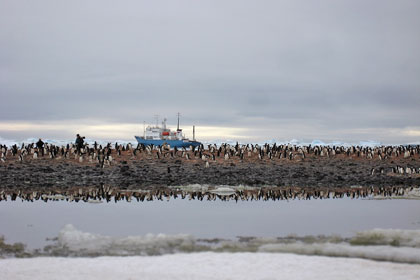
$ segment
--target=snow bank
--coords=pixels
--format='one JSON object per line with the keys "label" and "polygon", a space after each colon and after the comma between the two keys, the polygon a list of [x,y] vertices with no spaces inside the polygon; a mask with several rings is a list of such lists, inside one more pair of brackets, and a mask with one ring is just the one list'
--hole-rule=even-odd
{"label": "snow bank", "polygon": [[286,243],[268,244],[260,245],[259,252],[272,252],[291,253],[309,255],[315,255],[339,257],[361,258],[382,261],[386,261],[407,263],[420,264],[420,230],[384,229],[374,229],[372,230],[358,232],[354,237],[349,240],[349,244],[342,239],[340,243],[332,243],[324,238],[313,239],[312,242],[303,242],[297,239]]}
{"label": "snow bank", "polygon": [[59,256],[77,256],[81,257],[92,256],[151,256],[177,253],[210,252],[264,252],[287,253],[339,257],[360,258],[384,261],[420,264],[420,230],[378,229],[360,232],[350,239],[337,236],[307,236],[303,237],[293,236],[274,238],[261,238],[251,237],[234,240],[225,240],[221,239],[216,242],[203,239],[197,239],[191,235],[183,234],[172,235],[160,234],[156,235],[150,234],[143,236],[132,236],[120,238],[80,231],[70,224],[64,227],[59,233],[55,244],[46,247],[46,255]]}
{"label": "snow bank", "polygon": [[66,280],[81,279],[99,279],[103,280],[114,279],[140,279],[144,280],[155,279],[201,279],[205,280],[218,279],[239,279],[243,280],[250,279],[321,279],[325,280],[336,279],[362,279],[377,280],[390,279],[400,280],[420,279],[420,267],[416,265],[389,263],[357,259],[331,258],[315,256],[305,256],[289,254],[267,253],[208,253],[182,254],[169,255],[154,257],[111,257],[89,258],[52,258],[12,259],[0,260],[1,279],[25,280],[29,279],[33,280],[40,279],[45,280],[62,279]]}
{"label": "snow bank", "polygon": [[284,244],[267,244],[260,247],[259,252],[293,253],[295,254],[312,255],[335,257],[341,257],[360,258],[381,261],[399,262],[404,263],[420,264],[420,250],[416,248],[381,246],[353,246],[343,243],[338,244],[328,243],[323,243],[307,244],[298,242],[300,243]]}
{"label": "snow bank", "polygon": [[383,245],[400,246],[420,248],[420,230],[413,230],[391,229],[375,229],[371,230],[359,232],[352,238],[350,242],[354,245]]}
{"label": "snow bank", "polygon": [[110,256],[139,255],[157,255],[173,253],[181,251],[190,251],[195,245],[195,239],[190,235],[183,234],[173,235],[157,234],[159,235],[148,234],[144,236],[130,236],[123,238],[119,238],[79,231],[73,225],[67,224],[60,232],[58,236],[58,244],[52,249],[56,254],[74,256],[97,256],[106,255]]}

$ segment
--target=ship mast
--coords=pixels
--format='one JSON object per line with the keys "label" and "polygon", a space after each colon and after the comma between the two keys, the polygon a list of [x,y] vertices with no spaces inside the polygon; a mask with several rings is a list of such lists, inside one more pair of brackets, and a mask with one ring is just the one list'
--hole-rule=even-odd
{"label": "ship mast", "polygon": [[177,124],[177,131],[179,131],[179,122],[180,114],[178,111],[177,116],[178,119]]}
{"label": "ship mast", "polygon": [[154,116],[156,120],[156,128],[160,127],[159,126],[158,123],[159,125],[159,115],[154,115]]}

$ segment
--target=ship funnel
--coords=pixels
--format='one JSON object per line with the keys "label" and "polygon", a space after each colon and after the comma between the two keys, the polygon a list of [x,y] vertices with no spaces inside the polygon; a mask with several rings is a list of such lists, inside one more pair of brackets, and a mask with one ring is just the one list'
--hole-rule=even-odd
{"label": "ship funnel", "polygon": [[177,124],[177,131],[179,131],[179,120],[180,114],[178,111],[177,115],[178,119]]}
{"label": "ship funnel", "polygon": [[193,126],[193,141],[195,141],[195,126]]}

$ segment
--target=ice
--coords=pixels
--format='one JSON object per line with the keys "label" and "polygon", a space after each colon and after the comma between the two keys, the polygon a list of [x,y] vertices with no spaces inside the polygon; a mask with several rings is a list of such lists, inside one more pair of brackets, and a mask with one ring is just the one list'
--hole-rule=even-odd
{"label": "ice", "polygon": [[[420,230],[413,230],[391,229],[374,229],[372,230],[358,232],[355,237],[352,238],[351,243],[357,245],[383,245],[400,246],[409,247],[420,248]],[[420,257],[419,260],[420,263]]]}
{"label": "ice", "polygon": [[204,192],[208,191],[209,185],[201,184],[188,184],[190,185],[178,186],[171,186],[171,188],[178,189],[179,189],[186,192]]}
{"label": "ice", "polygon": [[153,257],[110,257],[88,258],[64,258],[42,257],[23,259],[5,259],[0,261],[1,279],[24,280],[28,279],[35,280],[40,279],[45,280],[62,279],[66,280],[81,279],[101,280],[116,279],[140,279],[144,280],[157,279],[201,279],[205,280],[220,279],[242,280],[253,279],[321,279],[325,280],[346,279],[358,279],[381,280],[388,279],[403,280],[420,279],[420,265],[401,264],[357,259],[336,258],[275,253],[218,253],[206,252],[202,253],[168,255]]}
{"label": "ice", "polygon": [[377,141],[371,140],[367,140],[369,141],[361,141],[359,142],[359,146],[370,147],[374,148],[372,147],[382,146],[382,143]]}
{"label": "ice", "polygon": [[17,141],[9,139],[5,139],[1,137],[0,138],[0,144],[5,145],[9,147],[13,146],[13,145],[18,143]]}
{"label": "ice", "polygon": [[319,140],[313,140],[311,144],[311,146],[324,146],[326,145],[323,141]]}
{"label": "ice", "polygon": [[373,229],[356,233],[354,237],[350,239],[349,243],[335,243],[325,242],[321,239],[316,240],[312,243],[304,243],[300,241],[283,244],[265,244],[259,247],[259,251],[264,252],[273,252],[292,253],[308,255],[316,255],[340,257],[352,257],[369,259],[382,261],[386,261],[410,263],[420,264],[420,230],[386,229]]}
{"label": "ice", "polygon": [[172,253],[182,250],[187,251],[195,245],[195,240],[191,235],[183,234],[172,235],[158,234],[157,235],[149,234],[142,236],[131,236],[123,238],[118,238],[91,233],[78,230],[72,225],[68,223],[60,232],[58,238],[58,246],[53,249],[61,254],[65,252],[69,256],[89,256],[112,255],[156,255]]}
{"label": "ice", "polygon": [[307,244],[300,242],[287,244],[267,244],[260,247],[258,251],[263,252],[290,253],[306,255],[314,255],[336,257],[341,257],[360,258],[381,261],[399,262],[404,263],[420,264],[420,250],[417,248],[383,246],[353,246],[343,243],[342,244],[324,243]]}
{"label": "ice", "polygon": [[220,195],[230,195],[235,193],[235,190],[231,188],[227,187],[217,187],[216,189],[209,191],[212,193]]}
{"label": "ice", "polygon": [[290,236],[283,238],[271,238],[265,237],[234,240],[221,240],[217,242],[206,243],[200,242],[191,235],[185,234],[168,235],[162,234],[149,234],[142,236],[132,236],[120,238],[80,231],[69,223],[58,233],[57,244],[50,246],[49,253],[54,255],[67,256],[102,256],[159,255],[183,252],[199,252],[204,251],[227,252],[252,252],[256,250],[262,252],[291,253],[309,255],[317,255],[341,257],[361,258],[384,261],[412,263],[420,264],[420,230],[384,229],[375,229],[357,233],[353,238],[347,239],[337,236],[318,236],[302,237]]}

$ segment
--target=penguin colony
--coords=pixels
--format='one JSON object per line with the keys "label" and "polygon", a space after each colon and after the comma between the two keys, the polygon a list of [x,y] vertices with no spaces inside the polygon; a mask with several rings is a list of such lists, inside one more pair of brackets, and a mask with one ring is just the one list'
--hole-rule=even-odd
{"label": "penguin colony", "polygon": [[[8,159],[22,162],[44,158],[57,159],[57,160],[64,159],[74,159],[81,163],[85,161],[99,163],[102,168],[107,165],[110,165],[113,159],[111,155],[114,152],[110,144],[104,147],[95,143],[92,148],[86,144],[81,150],[77,150],[75,144],[68,144],[65,146],[58,146],[50,144],[45,144],[43,148],[37,148],[35,144],[32,143],[27,145],[23,144],[19,147],[16,144],[9,148],[5,145],[0,145],[1,156],[0,157],[2,162],[5,163]],[[116,153],[121,156],[121,152],[119,149],[125,150],[125,147],[116,144]],[[131,144],[127,145],[127,149],[131,149]]]}
{"label": "penguin colony", "polygon": [[[110,142],[105,146],[100,145],[95,142],[93,145],[85,144],[83,148],[79,150],[72,144],[68,144],[64,146],[58,146],[51,144],[44,145],[44,148],[40,149],[33,143],[27,145],[23,144],[19,147],[16,144],[9,148],[5,145],[0,145],[0,149],[1,153],[0,157],[2,164],[11,159],[23,162],[26,160],[43,158],[48,157],[52,159],[74,159],[80,162],[98,163],[103,167],[112,163],[114,157],[119,157],[123,155],[130,155],[135,158],[142,154],[148,155],[150,159],[175,158],[196,159],[200,159],[205,162],[206,168],[212,162],[222,159],[226,161],[231,160],[235,160],[244,161],[257,159],[261,161],[266,160],[274,161],[283,159],[288,160],[297,160],[304,161],[306,157],[317,158],[331,158],[339,155],[346,157],[377,160],[384,161],[395,158],[402,158],[406,159],[413,158],[419,159],[420,145],[371,147],[355,146],[346,147],[342,146],[306,146],[266,144],[261,146],[257,144],[237,145],[223,144],[219,146],[213,144],[205,146],[202,144],[196,148],[191,146],[189,149],[181,148],[183,149],[172,148],[166,145],[158,146],[138,144],[135,148],[130,144],[124,145],[116,143],[112,146]],[[412,171],[419,172],[418,168]]]}
{"label": "penguin colony", "polygon": [[177,188],[163,188],[155,190],[145,191],[146,190],[139,191],[121,190],[102,185],[100,188],[80,188],[62,192],[58,191],[41,192],[37,191],[26,191],[20,190],[16,191],[0,191],[0,201],[5,200],[9,198],[13,201],[19,199],[32,202],[36,200],[42,200],[45,202],[62,200],[78,202],[81,201],[87,202],[92,201],[104,201],[108,202],[113,201],[117,202],[123,200],[130,202],[134,199],[138,201],[148,201],[159,200],[161,201],[180,198],[192,200],[192,199],[213,201],[217,199],[224,201],[235,200],[236,202],[240,200],[244,201],[261,200],[265,201],[272,200],[293,200],[297,199],[301,200],[337,198],[365,198],[375,196],[387,197],[398,196],[402,196],[414,188],[394,187],[359,187],[338,189],[334,188],[333,190],[326,188],[315,190],[312,188],[301,188],[295,187],[291,188],[271,187],[267,187],[242,190],[238,189],[226,194],[216,193],[217,189],[211,189],[204,191],[187,191]]}
{"label": "penguin colony", "polygon": [[[75,145],[69,144],[61,146],[46,144],[40,150],[35,143],[9,146],[0,144],[0,167],[4,165],[4,175],[11,168],[15,169],[26,164],[36,165],[38,163],[49,164],[54,161],[67,162],[81,166],[89,165],[103,169],[113,165],[122,165],[120,169],[122,176],[130,176],[127,172],[128,166],[124,165],[128,160],[139,165],[143,162],[170,161],[176,162],[186,161],[201,166],[204,170],[219,165],[226,167],[248,163],[261,165],[279,162],[287,163],[309,161],[313,164],[335,158],[339,159],[346,158],[351,159],[353,163],[361,160],[378,163],[386,161],[388,167],[377,167],[365,171],[371,176],[382,174],[404,178],[420,178],[419,158],[420,154],[420,145],[368,147],[356,146],[306,146],[266,144],[262,145],[255,144],[239,145],[223,144],[219,146],[214,144],[180,149],[167,146],[123,145],[117,143],[113,145],[109,143],[103,146],[95,142],[93,145],[85,144],[81,149],[77,149]],[[188,195],[195,199],[214,199],[231,200],[268,199],[279,200],[283,199],[336,198],[345,196],[356,197],[363,197],[372,193],[380,195],[400,195],[405,194],[400,187],[390,186],[383,186],[379,188],[364,189],[352,188],[348,190],[337,188],[321,191],[322,187],[298,189],[286,186],[280,187],[275,185],[271,188],[260,187],[260,191],[235,191],[235,194],[221,196],[211,193],[199,193],[193,192]],[[141,192],[134,192],[128,195],[126,191],[109,190],[97,187],[86,193],[83,189],[76,194],[46,191],[11,191],[1,190],[2,185],[0,180],[0,200],[5,200],[9,196],[13,199],[20,198],[24,200],[51,199],[57,195],[64,195],[66,200],[83,201],[91,199],[115,200],[126,199],[148,200],[183,196],[178,192],[168,190],[152,192],[148,195]],[[168,165],[164,171],[171,175],[177,172]],[[399,164],[391,165],[395,159]]]}

